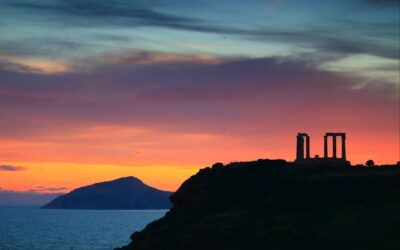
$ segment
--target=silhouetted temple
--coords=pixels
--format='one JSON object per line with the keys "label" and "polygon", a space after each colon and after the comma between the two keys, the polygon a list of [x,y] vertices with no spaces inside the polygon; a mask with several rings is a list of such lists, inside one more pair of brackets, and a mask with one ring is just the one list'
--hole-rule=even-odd
{"label": "silhouetted temple", "polygon": [[[346,133],[332,133],[330,132],[325,134],[324,139],[324,158],[319,157],[319,155],[315,155],[315,159],[310,157],[310,138],[308,134],[304,133],[298,133],[297,138],[297,145],[296,158],[295,162],[300,163],[341,163],[350,164],[346,157]],[[337,149],[337,140],[340,136],[341,140],[341,154],[338,158]],[[329,152],[328,147],[329,138],[332,138],[332,152],[331,157]]]}

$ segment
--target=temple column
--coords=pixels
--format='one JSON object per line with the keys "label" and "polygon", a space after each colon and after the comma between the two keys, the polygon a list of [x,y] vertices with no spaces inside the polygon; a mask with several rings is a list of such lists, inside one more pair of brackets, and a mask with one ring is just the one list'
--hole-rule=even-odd
{"label": "temple column", "polygon": [[342,159],[345,160],[346,160],[346,136],[344,135],[342,135]]}
{"label": "temple column", "polygon": [[297,138],[297,150],[296,159],[299,160],[303,160],[304,158],[304,140],[302,136],[300,135],[298,135]]}
{"label": "temple column", "polygon": [[324,158],[328,158],[328,138],[325,134],[324,139]]}
{"label": "temple column", "polygon": [[337,158],[337,145],[336,141],[337,143],[336,138],[337,136],[335,135],[333,135],[333,158]]}

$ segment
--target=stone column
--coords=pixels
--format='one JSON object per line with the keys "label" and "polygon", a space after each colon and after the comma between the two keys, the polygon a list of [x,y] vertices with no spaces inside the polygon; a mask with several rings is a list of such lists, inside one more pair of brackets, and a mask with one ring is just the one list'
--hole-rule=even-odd
{"label": "stone column", "polygon": [[346,135],[342,135],[342,159],[345,160],[346,160]]}
{"label": "stone column", "polygon": [[310,157],[310,138],[307,134],[306,136],[306,158],[309,159]]}
{"label": "stone column", "polygon": [[333,158],[337,158],[337,148],[336,137],[338,136],[334,135],[333,136]]}
{"label": "stone column", "polygon": [[328,137],[326,134],[324,137],[324,158],[328,158]]}
{"label": "stone column", "polygon": [[304,158],[304,141],[303,136],[299,134],[298,136],[297,134],[297,149],[296,160],[303,160]]}

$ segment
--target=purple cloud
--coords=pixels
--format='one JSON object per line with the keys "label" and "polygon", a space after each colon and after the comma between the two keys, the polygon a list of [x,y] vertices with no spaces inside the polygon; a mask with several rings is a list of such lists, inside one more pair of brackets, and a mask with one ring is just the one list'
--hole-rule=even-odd
{"label": "purple cloud", "polygon": [[41,186],[37,186],[37,187],[33,189],[29,189],[28,192],[42,193],[43,192],[55,192],[68,190],[70,188],[64,187],[51,187]]}
{"label": "purple cloud", "polygon": [[8,171],[12,172],[17,171],[22,171],[26,169],[25,167],[16,166],[8,165],[0,165],[0,171]]}
{"label": "purple cloud", "polygon": [[[112,133],[120,128],[137,128],[158,134],[178,135],[196,133],[217,136],[227,136],[249,145],[259,145],[259,138],[268,138],[270,143],[283,152],[292,138],[283,139],[301,129],[312,131],[339,129],[354,134],[381,134],[389,144],[398,130],[398,105],[399,97],[396,86],[321,70],[317,60],[271,57],[255,59],[240,59],[225,61],[215,64],[172,62],[141,65],[117,62],[94,65],[94,71],[87,73],[71,73],[59,75],[39,75],[0,71],[0,107],[3,121],[0,125],[2,139],[45,143],[43,150],[27,146],[18,152],[34,152],[18,158],[9,156],[4,161],[30,160],[31,155],[56,155],[51,160],[76,160],[76,152],[60,156],[56,153],[63,151],[78,140],[86,152],[81,154],[92,156],[90,162],[115,163],[115,157],[129,159],[129,150],[146,150],[157,152],[164,150],[163,140],[154,141],[145,134],[134,134],[128,139],[139,144],[135,149],[110,151],[114,154],[110,159],[102,158],[104,149],[97,146],[103,133],[95,137],[89,136],[92,128],[103,128],[105,133]],[[374,123],[365,122],[370,116],[374,116]],[[110,137],[103,137],[105,143],[110,143]],[[169,146],[178,149],[184,145]]]}
{"label": "purple cloud", "polygon": [[[338,104],[361,115],[360,109],[367,110],[370,105],[372,109],[391,107],[398,99],[393,86],[385,84],[364,84],[364,79],[358,79],[320,70],[317,66],[306,61],[283,58],[263,58],[261,59],[244,59],[216,64],[190,64],[180,63],[140,65],[99,65],[95,72],[48,76],[0,72],[0,77],[5,80],[0,83],[0,110],[8,121],[0,126],[6,136],[17,133],[24,137],[27,133],[40,134],[55,131],[62,127],[78,127],[96,124],[111,125],[142,126],[164,130],[169,128],[200,129],[211,129],[218,133],[224,126],[219,125],[229,123],[231,128],[240,127],[243,122],[235,121],[235,117],[240,116],[241,120],[261,124],[275,119],[285,122],[293,122],[300,113],[292,110],[302,110],[307,113],[321,109],[338,114]],[[323,112],[319,118],[325,119]],[[260,115],[261,111],[269,116]]]}

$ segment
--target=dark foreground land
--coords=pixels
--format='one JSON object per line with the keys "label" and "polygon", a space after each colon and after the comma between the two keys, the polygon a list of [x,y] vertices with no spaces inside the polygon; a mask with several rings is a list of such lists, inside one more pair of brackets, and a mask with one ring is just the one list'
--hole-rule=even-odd
{"label": "dark foreground land", "polygon": [[171,196],[173,207],[165,217],[148,225],[143,231],[134,233],[131,238],[133,242],[120,249],[143,250],[218,250],[299,249],[400,249],[400,167],[389,166],[368,168],[362,167],[328,166],[300,166],[280,160],[260,160],[255,162],[234,163],[224,166],[216,164],[211,168],[205,168],[186,181],[176,193]]}

